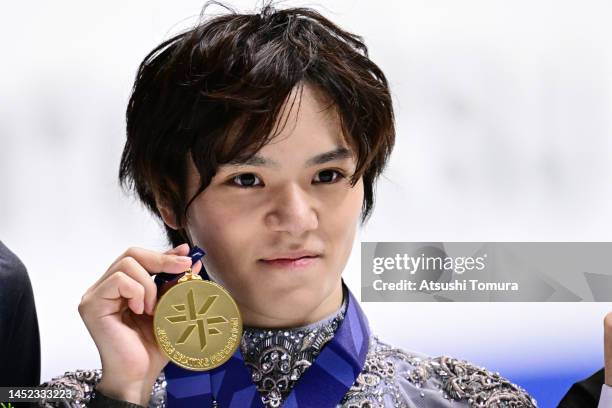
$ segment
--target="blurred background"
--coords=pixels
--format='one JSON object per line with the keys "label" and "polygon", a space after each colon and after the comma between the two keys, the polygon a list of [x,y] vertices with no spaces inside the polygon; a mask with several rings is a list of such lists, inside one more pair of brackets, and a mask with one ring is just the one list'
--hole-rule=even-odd
{"label": "blurred background", "polygon": [[[312,2],[284,1],[280,6],[312,6],[341,26],[364,37],[373,60],[384,70],[390,82],[397,116],[397,144],[389,168],[378,187],[376,208],[369,223],[361,230],[344,276],[353,293],[360,294],[360,241],[612,241],[612,160],[612,46],[611,3],[603,1],[359,1],[339,0]],[[121,191],[116,178],[124,139],[126,105],[138,64],[151,48],[196,21],[204,1],[121,1],[87,2],[62,0],[51,2],[10,2],[0,16],[0,238],[28,267],[35,294],[41,332],[43,381],[71,369],[100,367],[97,350],[76,310],[82,294],[128,246],[165,250],[163,230],[135,200]],[[384,340],[405,349],[466,359],[497,372],[526,388],[544,407],[555,406],[570,384],[603,367],[603,317],[612,307],[609,303],[363,303],[374,331]],[[228,3],[243,11],[254,10],[258,2],[233,0]],[[222,8],[211,7],[209,13],[222,13]]]}

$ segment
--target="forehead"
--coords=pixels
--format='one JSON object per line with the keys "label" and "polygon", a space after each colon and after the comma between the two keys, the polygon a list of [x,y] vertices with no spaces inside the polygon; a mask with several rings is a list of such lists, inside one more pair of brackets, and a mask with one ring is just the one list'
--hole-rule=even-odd
{"label": "forehead", "polygon": [[343,133],[340,117],[335,106],[324,93],[317,88],[306,83],[301,86],[296,86],[287,99],[276,121],[274,136],[267,144],[263,146],[257,154],[295,157],[303,155],[307,156],[324,151],[329,151],[343,148],[351,150]]}

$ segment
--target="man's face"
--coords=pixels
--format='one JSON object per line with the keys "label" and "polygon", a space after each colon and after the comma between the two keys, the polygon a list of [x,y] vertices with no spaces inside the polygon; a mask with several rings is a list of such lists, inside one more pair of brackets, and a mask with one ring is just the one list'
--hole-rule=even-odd
{"label": "man's face", "polygon": [[[362,179],[352,188],[348,179],[354,172],[356,163],[349,147],[342,137],[339,119],[333,109],[324,110],[327,104],[315,89],[304,85],[299,112],[295,104],[281,133],[256,154],[256,162],[221,166],[210,184],[189,207],[187,229],[194,243],[207,251],[203,261],[211,279],[223,285],[233,296],[242,312],[245,324],[253,326],[282,326],[290,322],[301,322],[311,316],[333,297],[341,293],[341,275],[351,250],[364,196]],[[187,197],[193,197],[200,182],[196,167],[190,162]],[[314,256],[296,261],[270,261],[274,259],[301,258],[300,250]],[[347,149],[349,154],[328,154]]]}

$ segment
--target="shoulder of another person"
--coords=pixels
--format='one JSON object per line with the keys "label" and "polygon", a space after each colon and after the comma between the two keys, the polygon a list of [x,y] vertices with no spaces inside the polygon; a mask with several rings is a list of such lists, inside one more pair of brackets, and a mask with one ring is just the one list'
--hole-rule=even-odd
{"label": "shoulder of another person", "polygon": [[25,266],[17,256],[0,240],[0,278],[2,278],[4,284],[3,287],[10,289],[18,288],[25,285],[29,285],[29,280],[27,276],[27,271]]}
{"label": "shoulder of another person", "polygon": [[531,408],[537,407],[537,403],[524,389],[495,373],[466,361],[446,356],[430,357],[418,352],[406,351],[392,346],[372,336],[364,369],[346,395],[341,404],[341,408],[376,408],[425,406],[429,408],[453,406],[457,407],[490,406],[513,406]]}
{"label": "shoulder of another person", "polygon": [[[64,389],[72,391],[72,397],[54,401],[48,401],[44,400],[38,405],[44,407],[81,408],[87,407],[94,389],[102,377],[102,369],[96,369],[86,370],[80,369],[79,370],[66,372],[62,376],[55,377],[51,380],[41,384],[40,387],[57,388]],[[149,408],[165,407],[166,394],[165,393],[165,377],[163,371],[153,386],[151,392],[151,398],[149,404]]]}

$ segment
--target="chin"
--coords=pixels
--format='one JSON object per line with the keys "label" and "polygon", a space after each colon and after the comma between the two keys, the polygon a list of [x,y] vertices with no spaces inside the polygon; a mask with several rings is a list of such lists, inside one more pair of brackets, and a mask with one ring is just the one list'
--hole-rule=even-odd
{"label": "chin", "polygon": [[295,315],[296,311],[301,311],[306,312],[316,307],[320,302],[323,297],[323,289],[317,286],[312,285],[299,285],[291,284],[290,286],[280,287],[276,290],[272,291],[266,291],[266,299],[263,300],[278,311],[287,313],[289,315]]}

